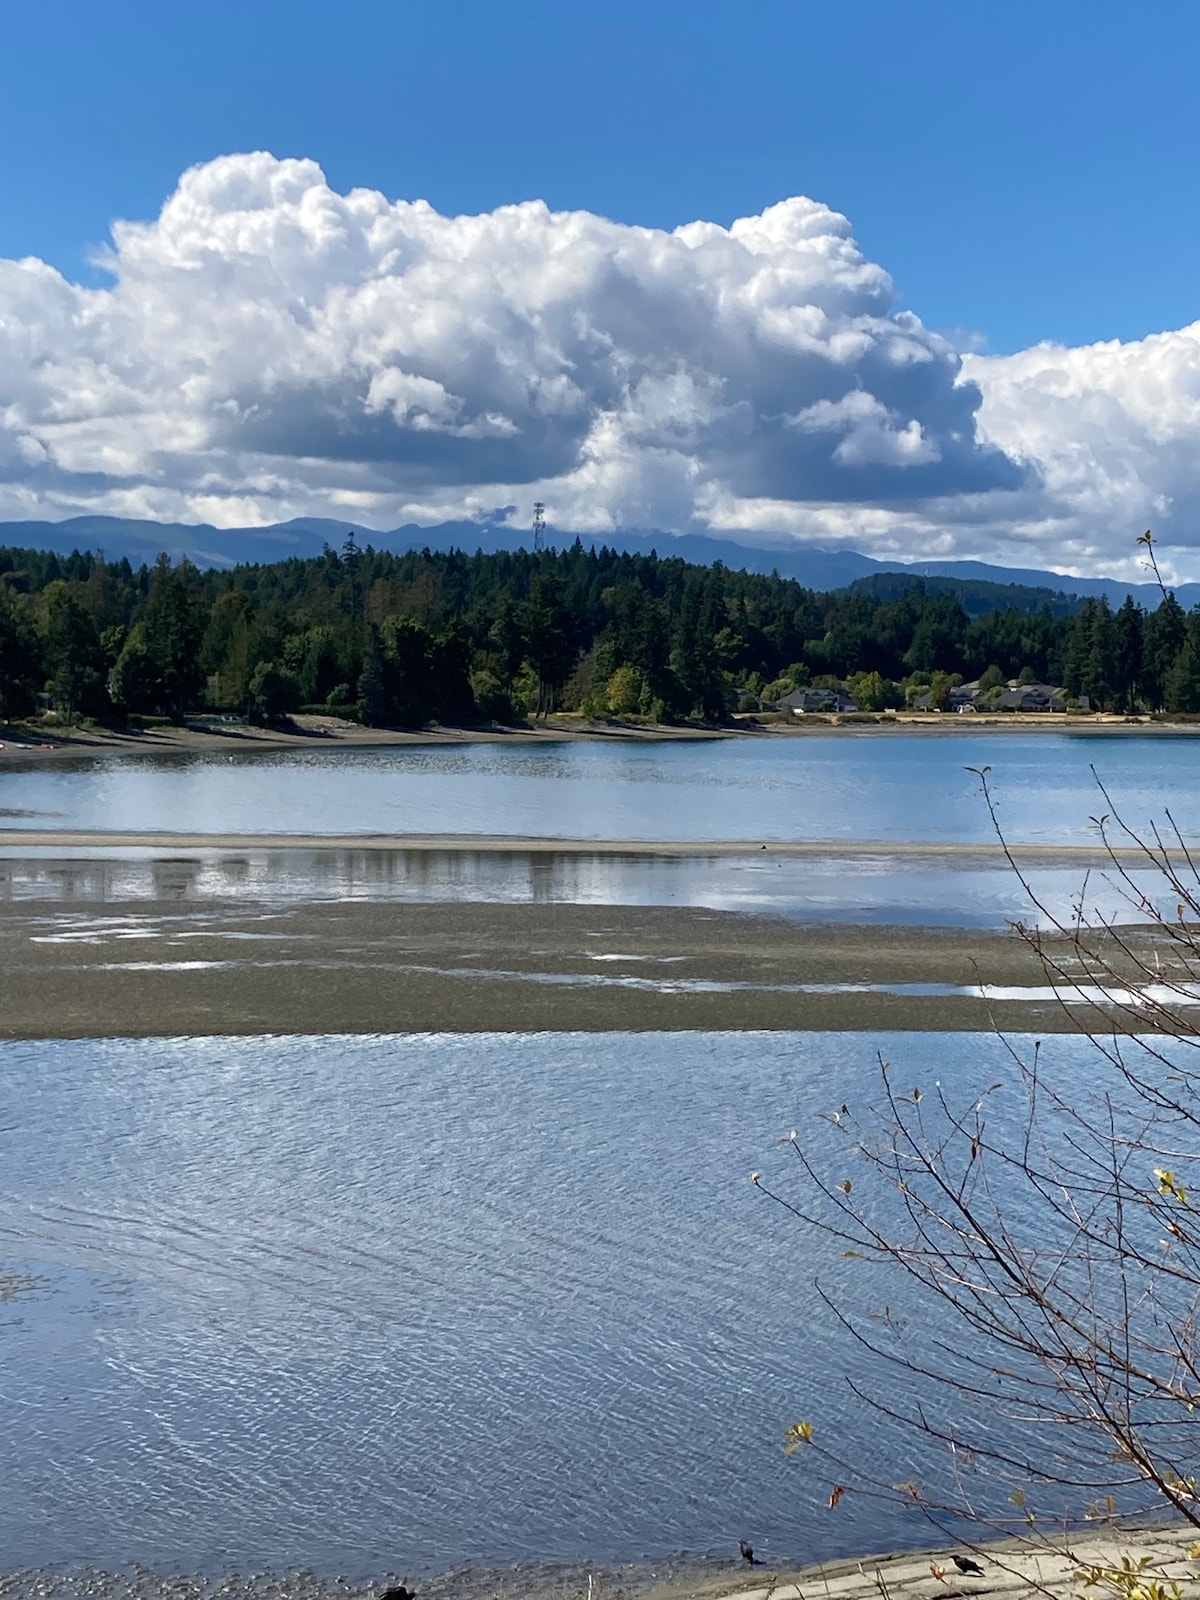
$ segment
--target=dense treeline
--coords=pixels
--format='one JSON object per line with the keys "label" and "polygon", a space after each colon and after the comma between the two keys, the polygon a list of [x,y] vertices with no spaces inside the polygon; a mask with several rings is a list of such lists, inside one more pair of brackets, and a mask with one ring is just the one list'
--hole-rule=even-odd
{"label": "dense treeline", "polygon": [[380,725],[503,719],[563,708],[602,714],[717,720],[739,707],[763,707],[798,685],[849,682],[865,706],[899,705],[918,687],[980,677],[1058,683],[1096,708],[1200,711],[1200,612],[1185,614],[1171,595],[1154,612],[1088,600],[1069,616],[1047,603],[1030,610],[1017,601],[971,617],[954,591],[912,582],[880,592],[811,593],[792,580],[602,549],[484,554],[414,552],[396,555],[360,548],[352,541],[320,558],[208,572],[161,557],[151,569],[97,558],[0,548],[0,716],[11,719],[48,704],[62,717],[179,716],[202,708],[237,711],[268,719],[306,708],[328,710]]}
{"label": "dense treeline", "polygon": [[[932,575],[918,579],[928,594],[954,594],[971,617],[1002,609],[1034,611],[1046,608],[1055,616],[1074,614],[1082,603],[1076,596],[1046,587],[1036,587],[1019,584],[1003,584],[990,580]],[[914,576],[900,572],[884,572],[860,578],[845,587],[848,593],[868,595],[880,599],[895,599],[914,583]]]}

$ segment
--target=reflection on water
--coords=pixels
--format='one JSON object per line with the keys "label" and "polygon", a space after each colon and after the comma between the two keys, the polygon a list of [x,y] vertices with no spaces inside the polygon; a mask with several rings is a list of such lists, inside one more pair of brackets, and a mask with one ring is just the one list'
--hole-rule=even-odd
{"label": "reflection on water", "polygon": [[[879,1383],[868,1352],[833,1336],[810,1291],[814,1274],[865,1314],[884,1286],[762,1200],[746,1180],[751,1169],[788,1159],[775,1140],[796,1124],[814,1128],[813,1159],[845,1160],[838,1135],[814,1114],[871,1092],[881,1045],[912,1082],[936,1076],[969,1095],[1012,1068],[996,1039],[940,1036],[556,1034],[0,1044],[0,1267],[24,1285],[0,1310],[6,1424],[0,1431],[0,1539],[8,1565],[79,1559],[169,1563],[174,1570],[242,1562],[364,1574],[476,1560],[626,1558],[677,1548],[725,1550],[747,1533],[769,1562],[928,1542],[928,1528],[849,1495],[836,1518],[823,1512],[829,1485],[782,1451],[784,1428],[805,1415],[870,1471],[937,1484],[938,1462],[856,1402],[844,1379]],[[1055,1038],[1044,1050],[1082,1077],[1091,1062],[1084,1041]],[[898,1318],[907,1312],[903,1287],[890,1281],[886,1296]]]}
{"label": "reflection on water", "polygon": [[[145,850],[90,851],[55,848],[0,852],[0,902],[113,903],[148,900],[189,902],[253,900],[267,906],[318,900],[382,900],[678,906],[783,916],[793,920],[979,927],[995,927],[1016,919],[1045,924],[1048,913],[1069,918],[1085,883],[1080,868],[1032,869],[1027,876],[1045,910],[1037,911],[1010,870],[885,855],[843,858],[628,856],[474,851],[322,850],[194,851],[163,858]],[[1096,869],[1086,876],[1086,901],[1090,916],[1127,921],[1144,919],[1124,887]],[[1171,917],[1175,899],[1154,875],[1134,871],[1130,878]]]}
{"label": "reflection on water", "polygon": [[1134,826],[1143,827],[1170,802],[1184,830],[1197,829],[1196,795],[1200,794],[1200,740],[1192,736],[1102,736],[981,732],[969,735],[884,735],[867,733],[833,737],[746,736],[729,740],[627,744],[472,745],[150,758],[104,757],[43,763],[15,758],[0,768],[0,802],[18,827],[54,826],[98,830],[169,830],[182,833],[461,834],[658,840],[750,839],[987,840],[992,830],[970,767],[989,765],[1004,825],[1014,840],[1086,843],[1088,818],[1106,809],[1090,769],[1094,762]]}

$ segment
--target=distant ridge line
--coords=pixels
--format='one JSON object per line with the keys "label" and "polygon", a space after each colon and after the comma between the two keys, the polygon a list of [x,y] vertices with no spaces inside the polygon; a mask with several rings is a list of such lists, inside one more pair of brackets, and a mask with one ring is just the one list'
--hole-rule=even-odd
{"label": "distant ridge line", "polygon": [[[227,568],[243,563],[261,564],[319,556],[327,544],[338,549],[351,532],[361,544],[396,553],[424,548],[443,552],[452,548],[490,552],[531,546],[529,531],[509,525],[454,521],[427,527],[411,524],[382,532],[334,519],[302,518],[268,526],[219,529],[212,526],[86,515],[55,522],[40,520],[0,522],[0,545],[69,555],[75,550],[103,551],[109,559],[127,558],[135,565],[152,562],[162,550],[177,559],[185,555],[199,566]],[[756,542],[749,532],[740,539],[647,530],[579,533],[547,527],[547,546],[563,550],[579,538],[583,544],[642,554],[652,552],[706,566],[720,561],[727,567],[762,573],[776,572],[818,592],[846,588],[861,579],[892,573],[916,580],[927,577],[1047,590],[1066,597],[1105,597],[1116,607],[1129,595],[1150,610],[1162,599],[1157,585],[1102,577],[1074,577],[1048,569],[1008,568],[977,561],[883,561],[849,549],[829,550],[806,544],[775,545]],[[1176,585],[1175,595],[1186,609],[1200,601],[1200,582]]]}

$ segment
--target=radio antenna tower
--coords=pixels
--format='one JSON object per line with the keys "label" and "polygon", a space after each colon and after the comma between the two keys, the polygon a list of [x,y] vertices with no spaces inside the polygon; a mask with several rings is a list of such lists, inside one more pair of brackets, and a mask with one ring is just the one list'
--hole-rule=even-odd
{"label": "radio antenna tower", "polygon": [[543,502],[536,502],[533,507],[533,519],[532,524],[534,552],[542,552],[545,548],[544,532],[545,528],[545,508]]}

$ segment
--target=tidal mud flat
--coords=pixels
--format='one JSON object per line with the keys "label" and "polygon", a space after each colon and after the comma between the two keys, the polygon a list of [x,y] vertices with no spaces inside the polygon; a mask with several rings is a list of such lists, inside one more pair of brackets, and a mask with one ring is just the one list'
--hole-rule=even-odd
{"label": "tidal mud flat", "polygon": [[[12,1038],[151,1037],[195,1035],[661,1030],[1004,1031],[1073,1032],[1096,1021],[1096,1009],[1050,989],[1039,957],[1013,931],[799,924],[777,918],[703,909],[600,905],[340,902],[269,907],[241,902],[194,906],[144,900],[136,905],[12,903],[0,907],[0,1036]],[[1134,942],[1152,937],[1142,929],[1127,934]],[[1071,951],[1064,943],[1060,954],[1070,972]]]}

